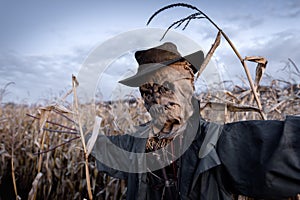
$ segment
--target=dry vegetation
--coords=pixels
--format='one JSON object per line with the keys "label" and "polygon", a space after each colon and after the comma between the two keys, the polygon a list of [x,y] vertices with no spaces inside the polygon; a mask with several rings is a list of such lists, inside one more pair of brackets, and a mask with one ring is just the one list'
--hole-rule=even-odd
{"label": "dry vegetation", "polygon": [[[21,199],[79,199],[88,198],[84,153],[80,139],[79,128],[72,110],[74,109],[71,104],[60,105],[56,104],[46,107],[9,104],[2,104],[0,111],[1,115],[0,122],[0,136],[1,140],[0,149],[1,162],[0,167],[0,199],[13,199],[17,193]],[[97,114],[103,118],[101,125],[101,131],[108,135],[121,134],[126,130],[134,130],[133,126],[149,120],[149,116],[145,111],[141,99],[122,102],[113,102],[98,104]],[[293,84],[278,85],[283,81],[275,80],[268,86],[259,86],[259,91],[261,102],[268,119],[284,119],[286,115],[300,115],[300,86]],[[249,89],[237,86],[231,91],[225,91],[226,100],[218,98],[214,93],[203,93],[199,96],[203,109],[202,114],[208,121],[214,109],[206,109],[218,103],[227,103],[224,115],[227,122],[252,119],[260,119],[259,113],[253,110],[255,103],[252,93]],[[96,170],[94,158],[90,157],[88,161],[90,176],[91,189],[94,199],[125,199],[126,187],[125,182],[108,176]],[[91,106],[85,106],[81,108],[84,133],[91,131],[93,117],[90,113]],[[39,173],[39,158],[40,154],[42,159]],[[44,116],[47,109],[48,116]],[[43,125],[42,120],[47,120]],[[43,136],[44,140],[42,145]]]}
{"label": "dry vegetation", "polygon": [[[78,123],[74,121],[75,116],[70,105],[53,105],[45,107],[37,106],[18,105],[12,104],[2,104],[0,111],[1,115],[0,122],[0,136],[1,140],[0,153],[1,158],[0,171],[0,200],[14,199],[16,194],[23,199],[81,199],[88,198],[87,182],[85,172],[85,161],[83,148],[81,143]],[[120,134],[124,130],[132,128],[139,123],[149,120],[149,116],[141,105],[140,101],[128,101],[124,102],[107,103],[98,105],[97,113],[103,117],[101,125],[101,130],[108,135]],[[95,160],[89,156],[88,164],[90,175],[90,181],[94,199],[120,199],[125,198],[126,189],[125,182],[108,176],[97,171],[95,167]],[[91,131],[92,124],[94,120],[90,105],[86,105],[79,109],[83,112],[82,119],[84,133]],[[39,159],[40,154],[42,158],[41,165]],[[127,116],[132,113],[132,117]]]}

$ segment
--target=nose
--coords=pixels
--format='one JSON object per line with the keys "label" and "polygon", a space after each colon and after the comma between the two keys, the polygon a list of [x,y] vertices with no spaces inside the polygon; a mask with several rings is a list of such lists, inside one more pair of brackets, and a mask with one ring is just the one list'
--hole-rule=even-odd
{"label": "nose", "polygon": [[159,96],[156,94],[152,92],[151,93],[145,94],[143,97],[146,103],[151,106],[155,104],[157,104],[161,101],[159,101]]}
{"label": "nose", "polygon": [[156,92],[157,93],[154,93],[152,94],[153,98],[153,103],[156,104],[160,104],[161,102],[160,94]]}

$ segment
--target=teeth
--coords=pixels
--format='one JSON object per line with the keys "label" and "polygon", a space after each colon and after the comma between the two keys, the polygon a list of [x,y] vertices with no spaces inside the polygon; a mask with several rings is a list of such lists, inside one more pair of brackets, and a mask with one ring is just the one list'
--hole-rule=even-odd
{"label": "teeth", "polygon": [[166,105],[165,104],[165,108],[169,108],[167,109],[171,108],[175,108],[180,106],[179,105],[175,103],[171,102],[169,103]]}
{"label": "teeth", "polygon": [[161,117],[166,115],[166,111],[164,106],[159,105],[155,105],[151,107],[149,111],[151,116],[155,118],[157,117],[161,118]]}

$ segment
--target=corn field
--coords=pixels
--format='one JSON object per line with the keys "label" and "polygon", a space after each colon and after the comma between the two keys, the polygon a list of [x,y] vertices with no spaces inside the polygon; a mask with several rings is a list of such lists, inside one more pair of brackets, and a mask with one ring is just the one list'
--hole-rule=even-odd
{"label": "corn field", "polygon": [[[0,200],[13,199],[89,199],[85,170],[84,150],[81,143],[78,123],[75,119],[74,108],[71,104],[55,105],[44,107],[36,105],[21,105],[10,103],[1,105],[0,112],[1,116],[0,123],[0,155],[1,159],[0,170]],[[255,109],[255,104],[252,92],[247,88],[236,86],[230,91],[223,91],[222,95],[226,97],[225,100],[218,97],[220,93],[203,93],[197,97],[201,100],[201,115],[209,121],[211,114],[214,110],[214,105],[222,105],[224,109],[224,122],[230,122],[244,120],[260,119],[260,115]],[[150,117],[143,106],[143,101],[139,99],[132,99],[127,101],[106,102],[98,103],[96,107],[96,114],[102,118],[100,129],[106,135],[124,134],[124,130],[133,130],[134,126],[148,121]],[[278,80],[273,80],[269,86],[258,86],[258,91],[267,119],[274,119],[283,120],[286,115],[300,115],[300,85],[292,84],[279,85]],[[126,199],[126,181],[116,179],[97,171],[94,159],[90,155],[88,162],[89,174],[93,199]],[[83,105],[80,109],[84,134],[91,132],[93,119],[90,105]]]}

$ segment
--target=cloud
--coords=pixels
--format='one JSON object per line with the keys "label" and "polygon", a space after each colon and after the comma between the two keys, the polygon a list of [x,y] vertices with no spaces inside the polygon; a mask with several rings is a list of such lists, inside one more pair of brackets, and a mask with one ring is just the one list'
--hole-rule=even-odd
{"label": "cloud", "polygon": [[[300,42],[299,29],[291,29],[289,30],[282,31],[268,35],[260,36],[253,36],[247,40],[247,42],[242,43],[243,40],[241,39],[237,41],[237,46],[243,58],[246,56],[261,56],[265,57],[268,61],[266,72],[275,78],[281,78],[289,81],[289,76],[286,76],[286,72],[280,71],[286,64],[289,57],[295,62],[297,66],[300,66],[300,48],[299,50]],[[233,51],[228,49],[224,47],[220,47],[215,55],[219,69],[224,75],[224,77],[233,80],[239,84],[241,84],[236,77],[239,76],[246,77],[245,73],[239,61],[233,52]],[[254,77],[256,64],[247,62],[248,68],[250,69],[253,79]],[[239,39],[238,35],[236,38]]]}
{"label": "cloud", "polygon": [[229,14],[226,18],[222,20],[224,25],[224,29],[231,29],[231,31],[239,31],[243,30],[244,31],[255,28],[261,25],[265,22],[265,20],[262,16],[258,16],[258,15],[252,12],[248,12],[250,13],[235,13]]}
{"label": "cloud", "polygon": [[[300,66],[300,48],[299,50],[300,42],[300,38],[299,34],[300,30],[294,29],[292,30],[288,30],[276,33],[272,35],[265,38],[266,43],[263,45],[257,45],[256,52],[260,55],[264,55],[269,61],[267,68],[267,72],[268,72],[276,77],[282,77],[287,80],[287,78],[282,71],[278,72],[278,70],[283,68],[290,57],[296,64],[296,65]],[[260,38],[263,40],[264,38]],[[299,81],[299,76],[298,79]]]}
{"label": "cloud", "polygon": [[87,51],[75,49],[74,51],[67,54],[53,55],[26,55],[15,52],[2,52],[0,55],[0,72],[1,76],[0,81],[0,85],[4,85],[11,81],[15,82],[14,86],[9,88],[10,94],[3,101],[22,101],[25,99],[31,103],[35,102],[42,98],[49,98],[55,96],[60,92],[71,87],[71,74],[77,74],[80,66],[83,61],[83,53],[87,54]]}
{"label": "cloud", "polygon": [[[128,29],[144,26],[149,16],[157,9],[162,8],[161,3],[154,8],[150,6],[144,9],[135,9],[135,13],[131,13],[122,5],[118,11],[114,4],[107,5],[99,11],[99,7],[95,5],[91,7],[87,4],[74,5],[73,11],[67,11],[63,8],[69,7],[68,3],[51,5],[39,3],[33,9],[31,4],[26,4],[29,9],[24,9],[25,4],[12,4],[11,7],[18,8],[18,13],[26,12],[17,16],[9,9],[3,6],[5,12],[1,12],[6,16],[0,22],[4,31],[0,44],[0,87],[11,81],[17,82],[8,89],[12,92],[5,100],[10,100],[28,98],[33,101],[51,94],[50,89],[54,94],[71,86],[71,74],[76,74],[89,53],[92,45],[99,41],[103,41]],[[279,1],[271,2],[266,0],[260,1],[237,2],[232,0],[231,3],[218,2],[218,4],[206,3],[210,5],[204,10],[220,27],[229,37],[243,56],[259,55],[267,57],[269,61],[267,71],[283,66],[283,62],[290,58],[299,66],[299,30],[292,28],[298,24],[300,13],[300,0]],[[193,20],[185,31],[175,30],[193,39],[208,52],[218,32],[207,20]],[[223,38],[220,46],[215,53],[215,58],[222,73],[228,73],[231,77],[237,74],[245,76],[241,65],[234,53]],[[155,18],[149,27],[161,27],[165,29],[175,21],[191,13],[190,9],[176,8],[163,13]],[[115,78],[124,73],[119,70],[107,71],[106,77],[108,85],[113,85]],[[132,61],[124,58],[116,60],[115,67],[121,69],[130,65]],[[201,2],[197,7],[205,9],[205,2]],[[55,17],[48,15],[48,12],[55,13]],[[50,9],[37,9],[44,6]],[[122,40],[130,43],[131,39]],[[19,53],[20,52],[31,52],[31,54]],[[8,51],[9,47],[16,50]],[[128,8],[134,5],[127,4]],[[104,92],[110,91],[107,87]],[[31,8],[34,12],[28,12]],[[29,91],[30,97],[26,92]]]}
{"label": "cloud", "polygon": [[294,18],[300,16],[300,4],[299,0],[277,1],[279,2],[270,3],[268,0],[265,0],[265,9],[266,7],[268,14],[269,12],[271,16],[289,18]]}

